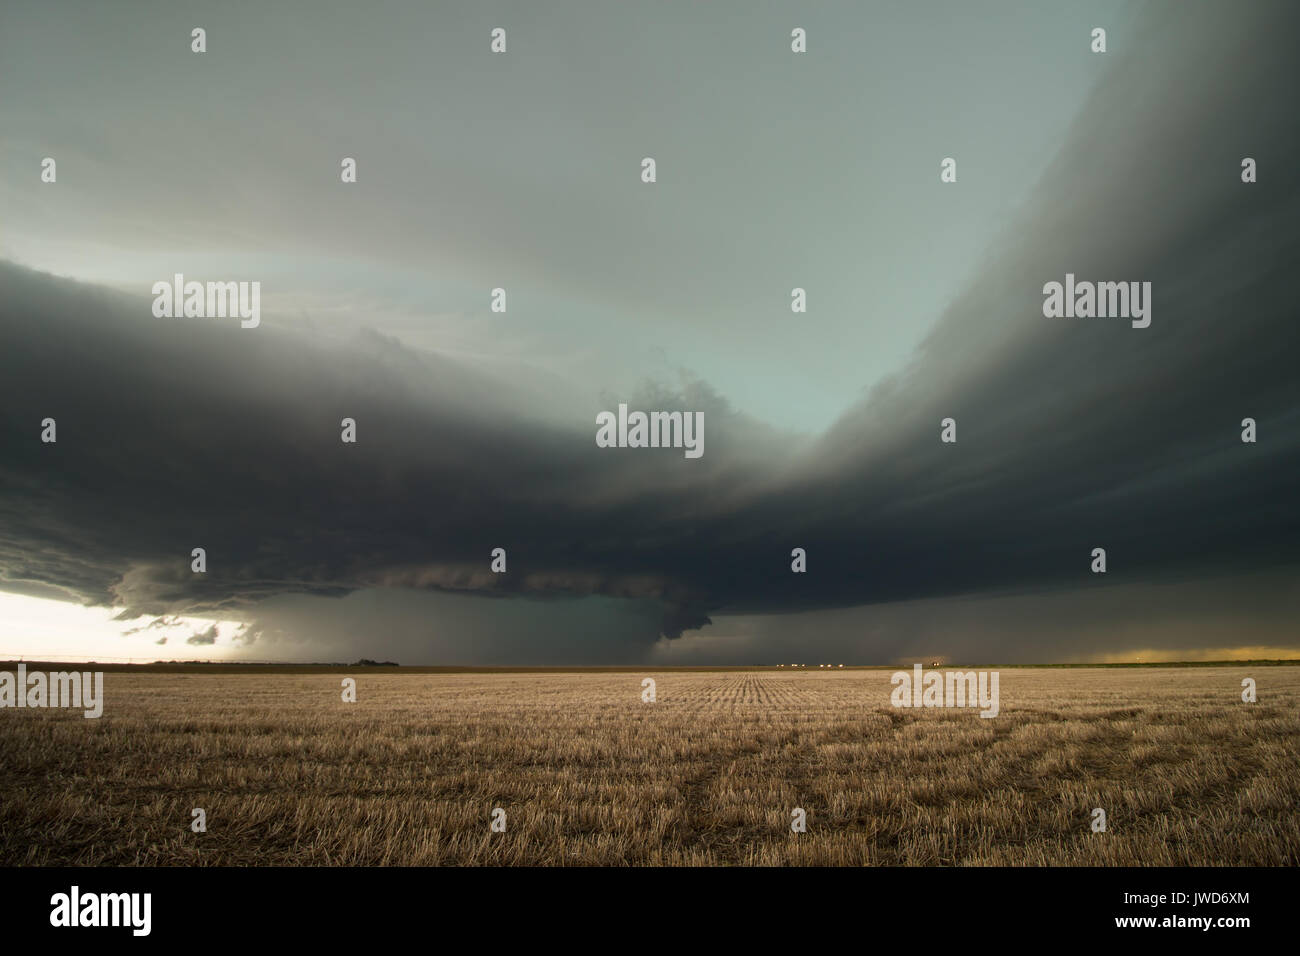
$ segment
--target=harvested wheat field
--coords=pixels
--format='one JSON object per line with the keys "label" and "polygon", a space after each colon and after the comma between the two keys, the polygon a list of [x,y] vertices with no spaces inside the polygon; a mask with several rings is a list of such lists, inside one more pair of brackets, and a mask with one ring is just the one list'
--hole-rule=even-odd
{"label": "harvested wheat field", "polygon": [[[1294,865],[1300,862],[1300,666],[1001,669],[1001,714],[986,720],[973,709],[896,709],[890,705],[890,670],[522,673],[203,673],[107,673],[105,716],[91,721],[70,710],[7,710],[0,714],[0,852],[3,864],[352,865],[511,864],[807,865]],[[341,678],[357,677],[357,702],[341,700]],[[1244,677],[1258,681],[1258,703],[1241,701]],[[207,832],[191,833],[192,809],[206,811]],[[806,810],[807,832],[791,832],[792,809]],[[641,680],[657,681],[657,701],[641,701]],[[1106,811],[1107,832],[1092,833],[1093,808]],[[505,832],[491,832],[492,810],[505,810]]]}

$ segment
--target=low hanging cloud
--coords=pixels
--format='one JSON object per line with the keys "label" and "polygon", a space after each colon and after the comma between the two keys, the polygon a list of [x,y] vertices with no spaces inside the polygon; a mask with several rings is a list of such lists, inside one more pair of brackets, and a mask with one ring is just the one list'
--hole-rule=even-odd
{"label": "low hanging cloud", "polygon": [[[176,615],[245,620],[250,642],[286,602],[401,590],[481,597],[526,635],[530,610],[562,597],[626,602],[639,647],[707,625],[714,616],[812,611],[1008,589],[1091,588],[1090,549],[1107,548],[1111,578],[1136,583],[1283,570],[1299,562],[1300,386],[1292,273],[1300,255],[1300,190],[1289,170],[1300,140],[1291,116],[1298,69],[1291,45],[1300,16],[1292,5],[1256,5],[1232,12],[1156,7],[1079,114],[1059,155],[905,370],[873,387],[820,436],[791,436],[736,411],[705,382],[649,383],[634,395],[584,394],[580,384],[550,403],[508,381],[372,331],[339,340],[278,325],[270,314],[255,331],[227,319],[155,319],[148,300],[0,263],[0,587],[121,607],[121,618]],[[705,456],[693,460],[672,449],[600,449],[594,442],[596,415],[624,401],[633,409],[704,412]],[[1152,282],[1152,325],[1136,330],[1124,319],[1045,319],[1042,286],[1072,273],[1085,279]],[[1260,182],[1243,185],[1238,172],[1244,155],[1259,162]],[[940,420],[955,418],[958,442],[939,442]],[[341,419],[356,419],[358,443],[340,442]],[[1240,442],[1244,417],[1258,421],[1259,442]],[[57,444],[39,441],[42,419],[57,420]],[[808,573],[790,573],[794,547],[808,552]],[[190,571],[192,548],[206,549],[208,572]],[[508,573],[490,572],[490,553],[507,550]],[[213,644],[216,625],[186,643]]]}
{"label": "low hanging cloud", "polygon": [[195,632],[185,640],[188,645],[204,646],[210,646],[216,643],[218,635],[218,626],[215,624],[201,632]]}

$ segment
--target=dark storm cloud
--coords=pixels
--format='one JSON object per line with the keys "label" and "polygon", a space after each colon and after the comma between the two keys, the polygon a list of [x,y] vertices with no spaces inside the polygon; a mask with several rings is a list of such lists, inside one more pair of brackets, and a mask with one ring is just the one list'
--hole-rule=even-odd
{"label": "dark storm cloud", "polygon": [[186,643],[190,645],[202,646],[215,645],[218,635],[218,626],[214,624],[207,629],[201,632],[197,631],[193,633],[186,639]]}
{"label": "dark storm cloud", "polygon": [[[363,586],[662,598],[671,609],[687,606],[693,585],[656,560],[664,546],[749,483],[779,446],[772,431],[734,414],[702,384],[667,399],[650,389],[643,398],[706,411],[708,457],[690,462],[677,449],[642,458],[594,446],[596,404],[584,421],[557,425],[502,383],[372,334],[343,342],[313,341],[272,328],[240,329],[236,320],[156,320],[148,303],[4,265],[4,488],[0,562],[6,586],[51,581],[92,601],[123,605],[124,614],[237,613],[262,599],[285,592],[337,596]],[[507,547],[511,574],[497,577],[486,570],[494,547]],[[343,445],[338,424],[345,416],[357,420],[359,442]],[[58,443],[39,442],[41,420],[57,421]],[[208,573],[192,573],[190,551],[206,548]]]}
{"label": "dark storm cloud", "polygon": [[[1293,279],[1300,243],[1293,39],[1300,16],[1293,7],[1253,5],[1227,13],[1199,7],[1149,20],[1096,91],[1020,217],[902,374],[877,386],[816,441],[797,441],[734,412],[702,382],[594,402],[586,419],[557,413],[506,383],[374,333],[340,341],[279,329],[270,315],[253,331],[232,320],[154,319],[147,301],[1,265],[0,584],[10,590],[54,587],[135,614],[220,614],[248,618],[267,600],[387,587],[527,597],[590,595],[658,602],[665,635],[705,624],[711,614],[839,607],[1010,587],[1090,586],[1089,551],[1106,547],[1112,580],[1144,581],[1281,566],[1300,560],[1294,485],[1300,458],[1300,414]],[[704,411],[705,457],[687,461],[678,450],[614,450],[595,447],[595,414],[624,400],[633,408]],[[1041,287],[1072,272],[1081,279],[1153,282],[1152,326],[1134,330],[1125,319],[1044,319]],[[1242,156],[1259,161],[1260,183],[1240,183]],[[489,552],[507,548],[509,574],[489,573]],[[939,420],[957,419],[958,444],[939,443]],[[358,445],[339,442],[341,418],[358,420]],[[790,573],[790,548],[808,550],[808,574]],[[1240,420],[1258,419],[1260,442],[1240,443]],[[190,572],[190,549],[207,548],[208,574]],[[59,443],[41,444],[39,423],[55,417]]]}
{"label": "dark storm cloud", "polygon": [[1294,622],[1300,618],[1300,594],[1293,569],[1275,569],[1160,583],[1126,582],[1102,588],[1041,589],[1010,592],[993,591],[869,606],[722,618],[710,629],[687,640],[658,643],[651,658],[658,664],[678,665],[830,663],[883,664],[923,661],[992,665],[1103,661],[1294,658]]}
{"label": "dark storm cloud", "polygon": [[[174,616],[165,616],[156,618],[145,625],[128,629],[122,632],[124,636],[130,636],[144,631],[157,629],[174,627],[181,623],[181,619]],[[165,637],[158,643],[166,643]]]}
{"label": "dark storm cloud", "polygon": [[[990,254],[980,274],[951,306],[910,367],[845,414],[812,451],[799,494],[771,500],[765,518],[734,526],[739,547],[768,554],[787,540],[765,530],[800,528],[796,543],[811,542],[809,578],[793,586],[775,565],[756,592],[791,597],[806,587],[807,607],[831,600],[847,604],[1029,583],[1087,582],[1086,555],[1100,545],[1109,551],[1111,578],[1199,573],[1295,561],[1300,550],[1300,522],[1293,491],[1300,459],[1300,411],[1294,273],[1300,246],[1300,197],[1291,166],[1300,141],[1285,102],[1300,76],[1300,63],[1279,36],[1296,26],[1296,11],[1273,5],[1240,18],[1197,6],[1195,16],[1149,20],[1125,59],[1107,76],[1026,204],[1028,214]],[[1117,319],[1045,319],[1041,286],[1069,272],[1082,279],[1150,280],[1154,287],[1154,320],[1146,330]],[[1258,184],[1243,185],[1238,174],[1245,155],[1273,171]],[[1240,421],[1249,415],[1268,436],[1255,446],[1240,443]],[[958,421],[958,445],[938,443],[938,422],[949,415]]]}
{"label": "dark storm cloud", "polygon": [[267,600],[257,607],[259,657],[280,660],[348,661],[367,655],[408,664],[551,666],[626,664],[645,659],[659,629],[661,610],[656,600],[603,597],[576,599],[492,600],[441,591],[368,588],[333,601],[293,594]]}

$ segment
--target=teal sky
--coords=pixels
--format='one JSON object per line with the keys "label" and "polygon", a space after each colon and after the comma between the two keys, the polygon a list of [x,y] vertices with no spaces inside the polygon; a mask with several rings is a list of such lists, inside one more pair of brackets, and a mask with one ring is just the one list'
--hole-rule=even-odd
{"label": "teal sky", "polygon": [[[6,3],[0,18],[0,88],[6,90],[0,160],[0,256],[44,270],[140,292],[182,267],[195,279],[260,279],[265,323],[307,325],[328,336],[370,327],[415,346],[533,378],[558,406],[602,393],[628,395],[645,377],[675,382],[682,371],[707,381],[738,409],[783,428],[819,432],[882,377],[899,370],[1013,219],[1105,65],[1087,46],[1093,25],[1111,28],[1111,56],[1123,50],[1122,3],[666,3],[648,11],[599,3],[349,4],[289,3],[229,6],[170,4]],[[38,181],[43,156],[58,161],[57,188]],[[339,182],[341,157],[358,159],[359,183]],[[507,29],[508,53],[489,53],[489,30]],[[807,289],[809,313],[791,314],[790,289]],[[489,291],[507,289],[507,315],[489,312]],[[939,162],[957,158],[958,183],[940,183]],[[790,30],[807,29],[809,53],[790,52]],[[659,182],[640,183],[640,160],[655,157]],[[207,29],[208,53],[190,52],[190,29]]]}

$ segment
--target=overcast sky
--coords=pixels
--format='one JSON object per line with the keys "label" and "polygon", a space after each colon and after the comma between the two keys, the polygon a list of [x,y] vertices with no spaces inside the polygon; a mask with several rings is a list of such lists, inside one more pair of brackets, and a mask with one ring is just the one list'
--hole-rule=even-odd
{"label": "overcast sky", "polygon": [[[1297,255],[1295,7],[1285,4],[804,3],[213,5],[10,3],[0,16],[0,591],[0,652],[132,657],[395,658],[411,663],[771,663],[814,655],[870,664],[925,654],[1007,662],[1296,650],[1300,401],[1292,276]],[[260,281],[263,323],[154,317],[150,286],[179,272],[191,279]],[[595,446],[595,414],[618,406],[704,412],[705,454]],[[1153,283],[1152,321],[1044,318],[1042,285],[1065,277]],[[338,440],[343,416],[358,420],[356,445]],[[1090,573],[1092,548],[1107,548],[1107,574]],[[357,159],[358,183],[340,182],[341,158]],[[190,550],[207,549],[209,572],[190,572]],[[489,52],[491,28],[507,30],[507,53]],[[790,52],[792,28],[808,30],[808,53]],[[943,417],[957,419],[958,442],[939,442]],[[58,443],[39,441],[43,418],[58,420]],[[790,312],[793,287],[807,289],[808,313]],[[790,572],[793,547],[807,549],[808,573]],[[507,574],[489,570],[494,547],[508,550]],[[1241,183],[1244,156],[1258,161],[1259,182]],[[207,53],[190,52],[192,28],[207,29]],[[489,310],[492,288],[506,288],[508,312]],[[943,158],[957,159],[957,183],[939,181]],[[1258,420],[1259,441],[1240,441],[1245,416]],[[42,158],[57,160],[57,183],[41,182]],[[656,159],[658,182],[640,182],[645,156]],[[1096,26],[1107,28],[1107,52],[1090,51]]]}

